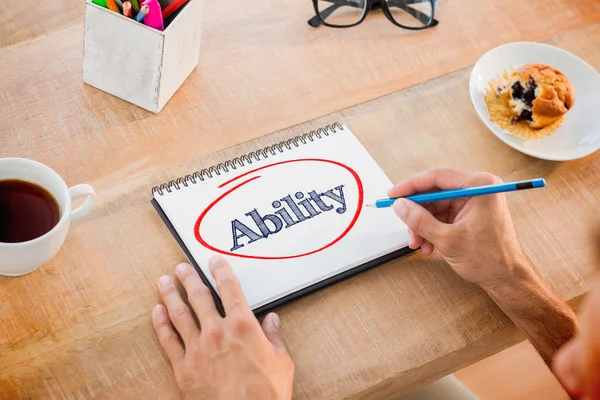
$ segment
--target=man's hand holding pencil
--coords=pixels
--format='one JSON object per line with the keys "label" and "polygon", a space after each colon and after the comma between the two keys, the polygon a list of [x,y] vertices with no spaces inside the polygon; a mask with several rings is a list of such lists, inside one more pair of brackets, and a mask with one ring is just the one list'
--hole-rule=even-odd
{"label": "man's hand holding pencil", "polygon": [[[464,279],[480,286],[526,335],[548,365],[557,351],[577,330],[576,316],[572,310],[542,277],[537,274],[533,265],[520,246],[504,193],[499,193],[470,197],[462,197],[419,204],[404,197],[420,193],[451,191],[456,189],[480,187],[502,187],[502,180],[497,176],[484,172],[472,172],[450,169],[434,168],[417,174],[395,185],[388,193],[389,198],[399,198],[393,202],[394,213],[409,227],[411,237],[409,245],[412,249],[421,248],[423,254],[427,256],[437,249],[457,274]],[[537,186],[533,182],[529,188],[544,186],[538,180]]]}
{"label": "man's hand holding pencil", "polygon": [[[464,280],[477,284],[486,290],[492,290],[496,287],[504,284],[511,279],[511,272],[507,266],[528,268],[529,264],[525,257],[518,240],[504,194],[499,193],[483,196],[451,199],[419,204],[404,198],[396,200],[393,204],[394,213],[409,227],[411,237],[409,245],[413,250],[420,247],[424,255],[430,255],[436,247],[452,267]],[[497,176],[483,172],[469,172],[450,169],[434,168],[417,174],[395,185],[387,194],[392,198],[409,196],[419,193],[436,192],[489,185],[498,185],[503,181]],[[484,265],[480,260],[489,260]],[[491,254],[495,255],[492,260]]]}

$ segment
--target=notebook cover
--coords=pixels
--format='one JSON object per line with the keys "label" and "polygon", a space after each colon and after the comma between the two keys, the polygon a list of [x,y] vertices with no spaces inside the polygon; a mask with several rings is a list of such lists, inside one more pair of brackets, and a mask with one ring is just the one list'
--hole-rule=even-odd
{"label": "notebook cover", "polygon": [[[387,254],[323,280],[299,290],[253,310],[253,312],[256,316],[260,316],[288,303],[357,274],[392,260],[408,254],[415,250],[406,247]],[[212,286],[172,224],[160,205],[154,198],[151,202],[162,219],[184,252],[190,262],[199,274],[202,280],[210,290],[215,302],[217,308],[222,315],[225,315],[222,303],[216,291]]]}

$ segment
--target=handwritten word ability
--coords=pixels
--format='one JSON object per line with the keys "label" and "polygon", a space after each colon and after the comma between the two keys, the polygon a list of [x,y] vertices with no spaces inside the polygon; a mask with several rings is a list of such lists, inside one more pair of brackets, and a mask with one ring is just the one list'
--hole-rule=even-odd
{"label": "handwritten word ability", "polygon": [[315,217],[323,213],[334,210],[338,214],[344,214],[346,210],[346,202],[343,190],[344,184],[318,194],[314,189],[306,194],[297,191],[294,196],[288,195],[278,200],[273,201],[271,205],[275,211],[271,214],[262,215],[256,208],[245,214],[246,218],[243,223],[240,219],[234,219],[231,223],[233,246],[231,252],[274,234]]}

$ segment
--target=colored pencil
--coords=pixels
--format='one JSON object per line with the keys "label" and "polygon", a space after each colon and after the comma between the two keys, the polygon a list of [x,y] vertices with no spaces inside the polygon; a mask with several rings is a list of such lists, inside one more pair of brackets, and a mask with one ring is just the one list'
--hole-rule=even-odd
{"label": "colored pencil", "polygon": [[147,14],[148,14],[149,8],[148,6],[142,6],[140,9],[140,10],[135,19],[139,22],[143,22],[144,19]]}
{"label": "colored pencil", "polygon": [[116,4],[120,11],[121,10],[123,9],[123,4],[122,0],[114,0]]}
{"label": "colored pencil", "polygon": [[138,0],[130,0],[132,7],[135,12],[139,12],[140,7],[139,4]]}
{"label": "colored pencil", "polygon": [[[456,189],[427,193],[422,193],[403,197],[419,204],[461,198],[465,198],[493,194],[527,189],[540,188],[545,187],[546,183],[542,177],[537,179],[492,185]],[[366,204],[367,207],[383,208],[392,206],[397,198],[387,198],[378,200],[373,204]]]}
{"label": "colored pencil", "polygon": [[125,1],[123,4],[123,14],[125,17],[132,18],[132,5],[129,1]]}
{"label": "colored pencil", "polygon": [[169,17],[172,13],[176,11],[184,5],[188,0],[175,0],[174,2],[169,5],[163,10],[162,9],[162,14],[163,20]]}
{"label": "colored pencil", "polygon": [[108,8],[105,0],[92,0],[93,3],[105,8]]}
{"label": "colored pencil", "polygon": [[142,6],[148,6],[149,10],[147,15],[143,21],[145,25],[160,31],[164,31],[164,22],[162,16],[161,10],[161,6],[158,0],[145,0],[142,4]]}
{"label": "colored pencil", "polygon": [[106,3],[108,7],[111,11],[119,12],[119,10],[115,2],[115,0],[106,0]]}

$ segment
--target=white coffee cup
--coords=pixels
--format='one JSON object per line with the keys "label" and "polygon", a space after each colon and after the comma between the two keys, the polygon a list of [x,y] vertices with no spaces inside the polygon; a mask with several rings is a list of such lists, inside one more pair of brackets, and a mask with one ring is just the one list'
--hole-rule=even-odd
{"label": "white coffee cup", "polygon": [[[90,185],[84,184],[74,186],[69,189],[64,181],[54,170],[43,164],[32,160],[20,158],[0,158],[0,180],[16,179],[33,183],[44,188],[55,198],[60,208],[61,215],[57,225],[44,235],[28,241],[15,243],[8,243],[0,242],[0,275],[13,276],[19,276],[32,272],[54,257],[64,243],[71,223],[81,218],[91,210],[97,194]],[[88,196],[83,204],[74,210],[70,210],[72,200],[82,196]]]}

